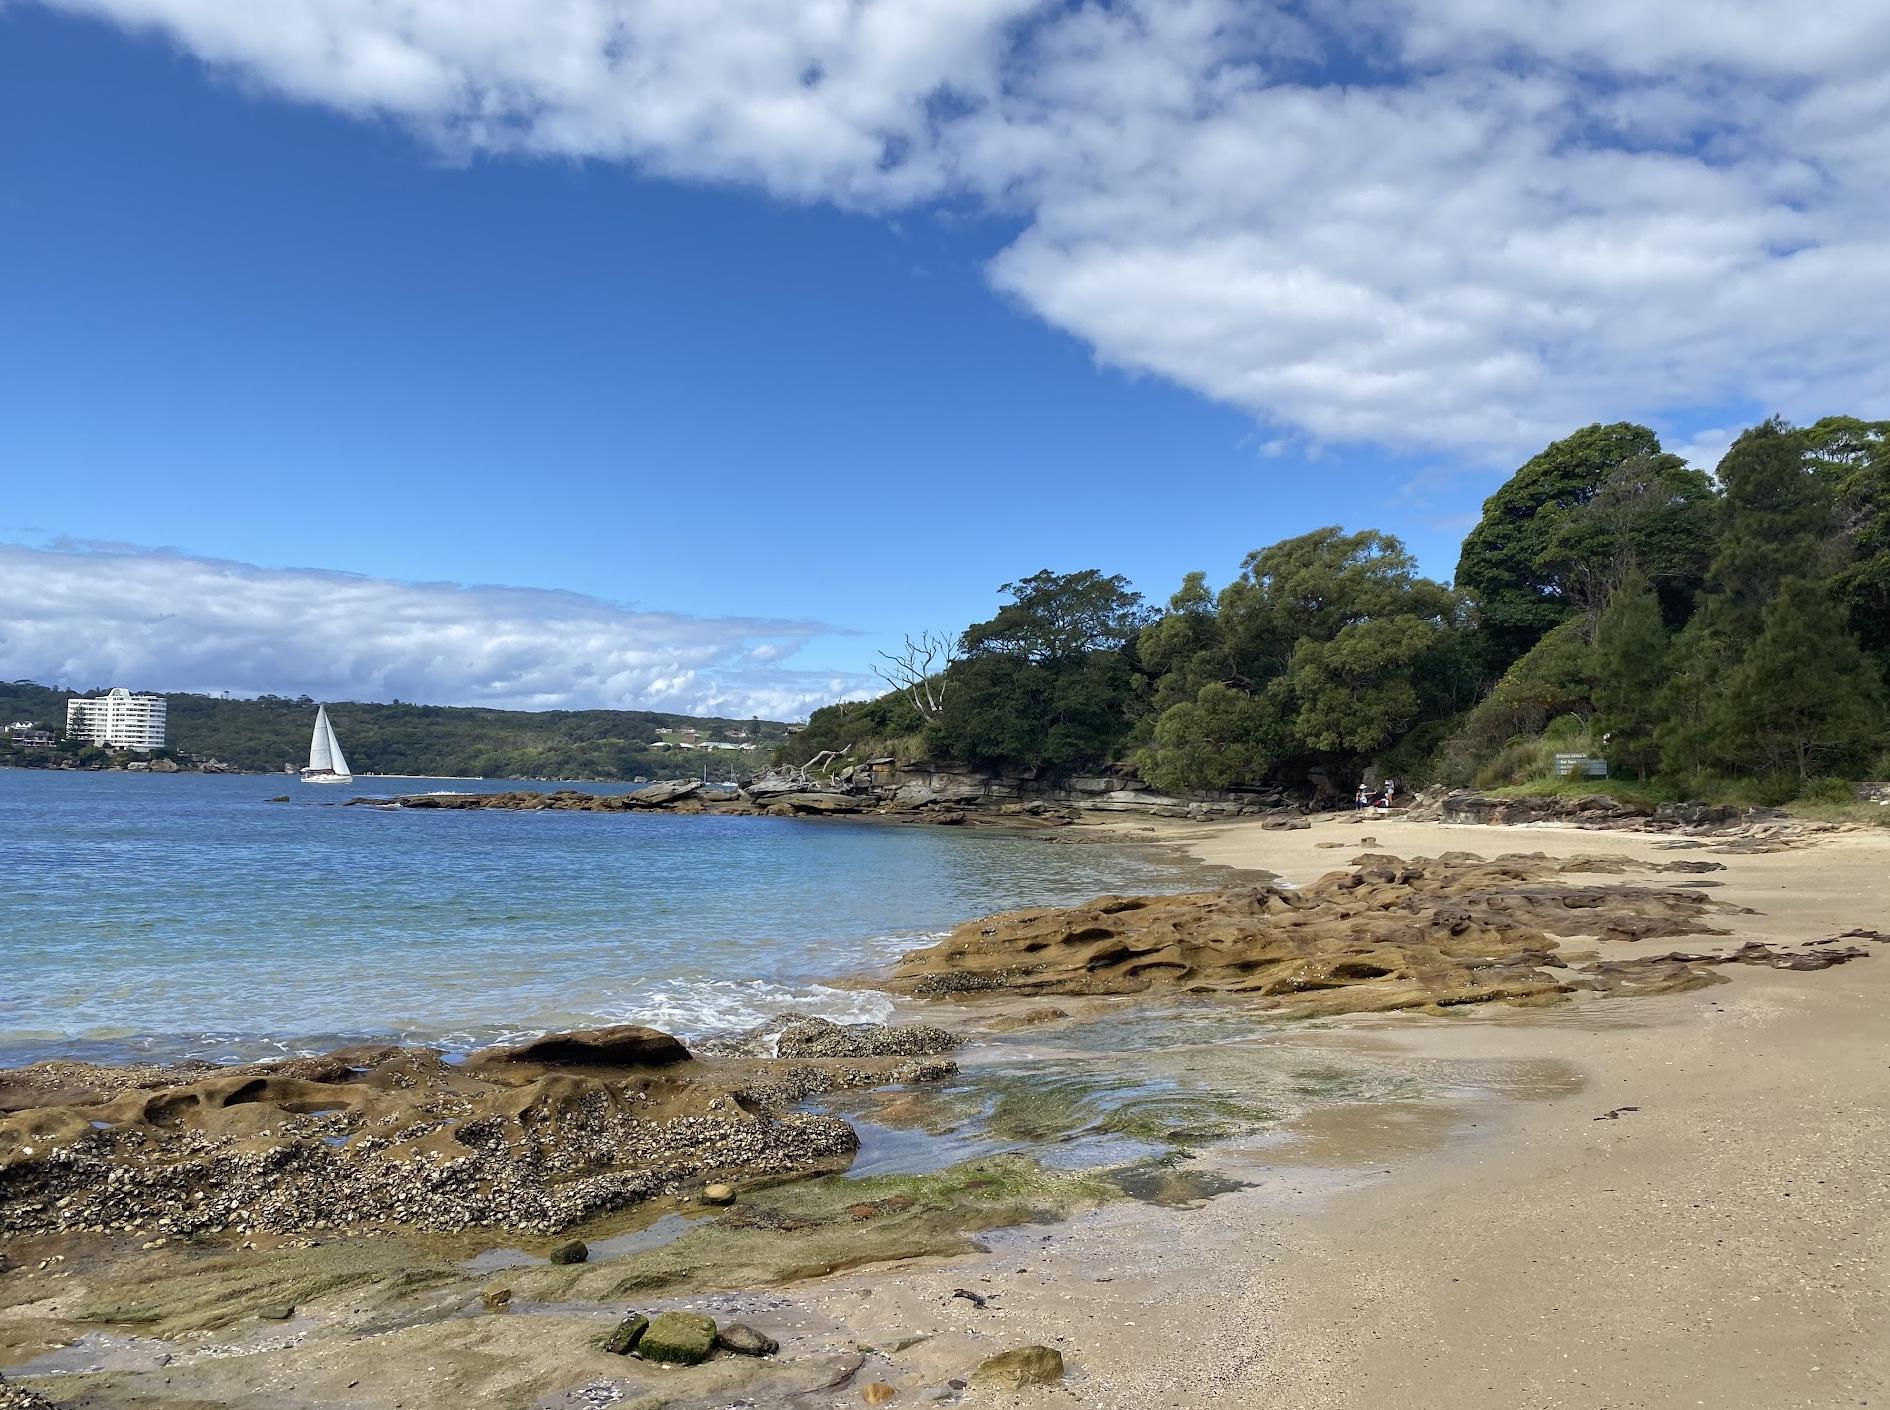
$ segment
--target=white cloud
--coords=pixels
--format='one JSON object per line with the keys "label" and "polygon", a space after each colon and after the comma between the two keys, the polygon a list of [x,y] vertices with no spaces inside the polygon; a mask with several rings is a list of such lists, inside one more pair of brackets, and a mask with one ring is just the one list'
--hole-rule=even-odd
{"label": "white cloud", "polygon": [[776,664],[833,629],[816,623],[742,618],[701,618],[629,607],[574,593],[513,587],[404,582],[312,569],[275,569],[122,545],[68,543],[45,549],[0,543],[0,661],[7,676],[82,687],[111,684],[161,690],[308,695],[321,699],[405,700],[527,709],[621,708],[790,719],[838,698],[873,692],[866,677],[793,669]]}
{"label": "white cloud", "polygon": [[1733,0],[1707,7],[1619,0],[1320,0],[1132,0],[1072,7],[1041,0],[311,0],[46,0],[66,9],[160,29],[196,55],[269,91],[403,121],[444,150],[606,157],[675,177],[752,183],[779,195],[882,210],[965,197],[1023,217],[1022,235],[991,264],[993,286],[1090,344],[1105,363],[1170,379],[1304,437],[1509,458],[1592,418],[1666,418],[1687,407],[1753,403],[1794,416],[1890,412],[1890,358],[1879,335],[1890,308],[1890,9],[1877,0]]}

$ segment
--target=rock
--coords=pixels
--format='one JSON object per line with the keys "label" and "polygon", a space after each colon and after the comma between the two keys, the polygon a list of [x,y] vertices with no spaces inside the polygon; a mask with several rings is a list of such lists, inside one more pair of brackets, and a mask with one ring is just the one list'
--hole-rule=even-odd
{"label": "rock", "polygon": [[972,1379],[974,1384],[1010,1390],[1055,1384],[1064,1377],[1063,1358],[1057,1350],[1039,1345],[1017,1348],[986,1359],[979,1366]]}
{"label": "rock", "polygon": [[1261,827],[1265,830],[1309,830],[1312,824],[1304,817],[1287,815],[1287,816],[1276,815],[1262,820]]}
{"label": "rock", "polygon": [[772,795],[767,801],[771,811],[788,811],[804,814],[845,814],[861,812],[873,804],[871,799],[842,793],[818,791],[802,791]]}
{"label": "rock", "polygon": [[273,1304],[259,1309],[256,1314],[259,1319],[277,1321],[286,1321],[294,1317],[295,1309],[291,1304]]}
{"label": "rock", "polygon": [[988,1022],[985,1027],[992,1032],[1009,1032],[1024,1028],[1063,1020],[1069,1017],[1067,1011],[1054,1006],[1037,1006],[1018,1014],[1001,1016]]}
{"label": "rock", "polygon": [[716,1346],[717,1327],[713,1319],[703,1315],[678,1311],[664,1311],[652,1320],[644,1331],[638,1346],[639,1354],[646,1360],[675,1364],[694,1365],[706,1360]]}
{"label": "rock", "polygon": [[638,1025],[619,1025],[603,1028],[552,1033],[520,1045],[492,1047],[475,1052],[467,1061],[472,1064],[540,1064],[545,1066],[622,1068],[663,1066],[688,1060],[691,1054],[679,1039],[661,1031]]}
{"label": "rock", "polygon": [[490,1311],[500,1311],[509,1307],[513,1296],[511,1288],[501,1287],[488,1289],[482,1295],[483,1305]]}
{"label": "rock", "polygon": [[776,1043],[776,1052],[782,1058],[845,1058],[930,1055],[950,1051],[961,1045],[961,1037],[929,1025],[890,1025],[867,1023],[840,1025],[818,1017],[793,1020],[781,1032]]}
{"label": "rock", "polygon": [[627,1355],[636,1350],[650,1325],[650,1319],[639,1314],[631,1313],[606,1337],[602,1350],[615,1355]]}
{"label": "rock", "polygon": [[589,1254],[588,1246],[582,1240],[573,1240],[560,1244],[551,1249],[548,1256],[550,1263],[554,1265],[573,1265],[587,1263]]}
{"label": "rock", "polygon": [[775,1355],[780,1349],[776,1340],[745,1324],[737,1323],[722,1327],[717,1331],[717,1344],[726,1350],[739,1355],[759,1357]]}
{"label": "rock", "polygon": [[705,786],[698,780],[669,780],[652,784],[623,796],[629,805],[636,808],[646,808],[661,807],[697,793]]}
{"label": "rock", "polygon": [[289,795],[275,795],[263,801],[271,803],[289,803],[291,800]]}
{"label": "rock", "polygon": [[886,1404],[896,1398],[897,1393],[894,1387],[884,1382],[873,1382],[863,1387],[861,1394],[862,1400],[869,1406]]}
{"label": "rock", "polygon": [[702,1191],[701,1198],[704,1203],[714,1205],[728,1205],[734,1202],[736,1195],[734,1188],[727,1184],[718,1183],[705,1186]]}
{"label": "rock", "polygon": [[1725,908],[1698,890],[1570,883],[1570,873],[1597,870],[1604,859],[1511,855],[1487,861],[1466,852],[1405,860],[1370,852],[1353,859],[1354,872],[1335,871],[1299,888],[1267,884],[1180,895],[1103,897],[1078,907],[1011,912],[966,923],[933,946],[906,954],[887,987],[924,998],[1007,990],[1023,994],[1134,994],[1166,989],[1242,995],[1299,1017],[1496,1001],[1541,1002],[1573,991],[1568,977],[1551,973],[1560,938],[1636,939],[1717,932],[1708,917]]}
{"label": "rock", "polygon": [[23,1387],[8,1382],[0,1376],[0,1410],[50,1410],[51,1404],[41,1396]]}

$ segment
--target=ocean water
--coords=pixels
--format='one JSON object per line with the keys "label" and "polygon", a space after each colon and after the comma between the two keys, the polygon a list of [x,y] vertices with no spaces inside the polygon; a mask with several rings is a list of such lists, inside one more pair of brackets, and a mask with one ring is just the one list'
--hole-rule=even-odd
{"label": "ocean water", "polygon": [[[490,781],[360,780],[350,790],[261,777],[0,771],[0,1066],[54,1057],[242,1060],[384,1037],[463,1048],[551,1029],[635,1020],[693,1037],[743,1029],[786,1007],[848,1020],[888,1015],[885,996],[822,982],[878,966],[966,918],[1015,906],[1073,903],[1106,891],[1187,889],[1201,874],[1129,847],[1049,845],[1029,833],[840,822],[618,814],[394,811],[340,805],[349,795],[553,786]],[[579,785],[606,793],[627,785]]]}

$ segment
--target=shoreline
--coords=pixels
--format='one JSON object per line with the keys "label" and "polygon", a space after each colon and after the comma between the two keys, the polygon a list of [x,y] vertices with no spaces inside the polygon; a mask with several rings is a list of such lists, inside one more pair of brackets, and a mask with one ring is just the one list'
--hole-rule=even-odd
{"label": "shoreline", "polygon": [[[1880,1330],[1890,1319],[1890,1183],[1884,1175],[1890,947],[1873,947],[1869,960],[1814,975],[1734,968],[1729,985],[1634,1000],[1581,997],[1545,1010],[1483,1005],[1449,1017],[1352,1014],[1257,1035],[1280,1053],[1366,1058],[1430,1074],[1451,1097],[1318,1106],[1261,1135],[1200,1150],[1175,1201],[1108,1202],[1040,1231],[1021,1223],[984,1235],[985,1252],[938,1250],[780,1283],[628,1300],[750,1318],[787,1347],[782,1363],[713,1364],[689,1375],[688,1397],[763,1389],[784,1404],[854,1403],[868,1378],[887,1382],[903,1401],[962,1374],[983,1356],[1032,1340],[1064,1350],[1071,1378],[1053,1397],[1102,1406],[1215,1404],[1308,1410],[1331,1406],[1614,1407],[1682,1403],[1820,1407],[1866,1400],[1890,1381]],[[1362,852],[1683,856],[1663,834],[1456,825],[1337,814],[1288,831],[1259,823],[1092,817],[1043,837],[1150,847],[1243,880],[1277,874],[1303,886]],[[571,1346],[549,1365],[512,1318],[410,1322],[357,1395],[338,1380],[353,1340],[329,1340],[320,1361],[238,1338],[257,1363],[323,1369],[324,1403],[380,1407],[420,1393],[437,1364],[461,1404],[530,1407],[559,1380],[561,1358],[600,1374],[614,1367]],[[1719,919],[1732,934],[1687,937],[1689,950],[1825,937],[1890,915],[1890,835],[1837,833],[1769,854],[1733,856],[1707,886],[1743,912]],[[87,1394],[137,1394],[142,1373],[85,1377]],[[509,1352],[532,1369],[500,1386],[479,1366]],[[1633,958],[1670,941],[1596,943],[1601,958]],[[847,1382],[827,1400],[793,1378],[817,1371]],[[578,1313],[549,1306],[530,1319],[547,1336]],[[900,1023],[952,1010],[899,999]],[[341,1335],[341,1325],[309,1324],[300,1336]],[[983,1016],[1026,1000],[1000,995]]]}
{"label": "shoreline", "polygon": [[[1598,1006],[1352,1024],[1348,1040],[1432,1058],[1568,1063],[1582,1084],[1567,1094],[1493,1104],[1496,1130],[1397,1161],[1396,1179],[1336,1193],[1318,1207],[1283,1220],[1236,1194],[1193,1217],[1230,1240],[1268,1242],[1267,1272],[1212,1315],[1255,1328],[1249,1385],[1216,1389],[1218,1403],[1306,1409],[1400,1404],[1510,1410],[1519,1405],[1825,1407],[1876,1402],[1890,1386],[1890,1077],[1890,947],[1873,946],[1870,959],[1812,976],[1739,968],[1726,986],[1635,1001],[1628,1021]],[[1890,836],[1860,832],[1828,834],[1791,850],[1730,859],[1718,897],[1752,912],[1721,919],[1732,935],[1689,938],[1688,949],[1730,948],[1748,939],[1798,942],[1880,924],[1890,912]],[[1264,835],[1245,825],[1136,825],[1199,861],[1228,865],[1266,861],[1293,880],[1308,880],[1353,854],[1317,844],[1364,833],[1402,857],[1448,850],[1661,856],[1659,836],[1556,828],[1502,829],[1378,818]],[[1186,1279],[1166,1279],[1150,1293],[1187,1302]],[[1602,957],[1633,955],[1635,944],[1601,942]]]}

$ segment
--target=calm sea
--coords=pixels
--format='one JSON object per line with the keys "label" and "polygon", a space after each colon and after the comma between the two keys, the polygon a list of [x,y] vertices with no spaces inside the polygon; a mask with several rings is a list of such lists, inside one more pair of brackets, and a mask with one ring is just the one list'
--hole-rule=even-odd
{"label": "calm sea", "polygon": [[966,918],[1009,907],[1073,902],[1109,890],[1179,890],[1199,877],[1126,847],[1048,845],[1030,834],[859,823],[575,813],[405,812],[339,806],[350,795],[546,786],[493,781],[359,780],[351,790],[256,776],[52,774],[0,768],[0,1066],[53,1057],[246,1059],[383,1037],[467,1047],[546,1029],[638,1020],[690,1036],[737,1030],[788,1007],[848,1020],[886,1015],[883,996],[827,987],[819,981],[875,965]]}

